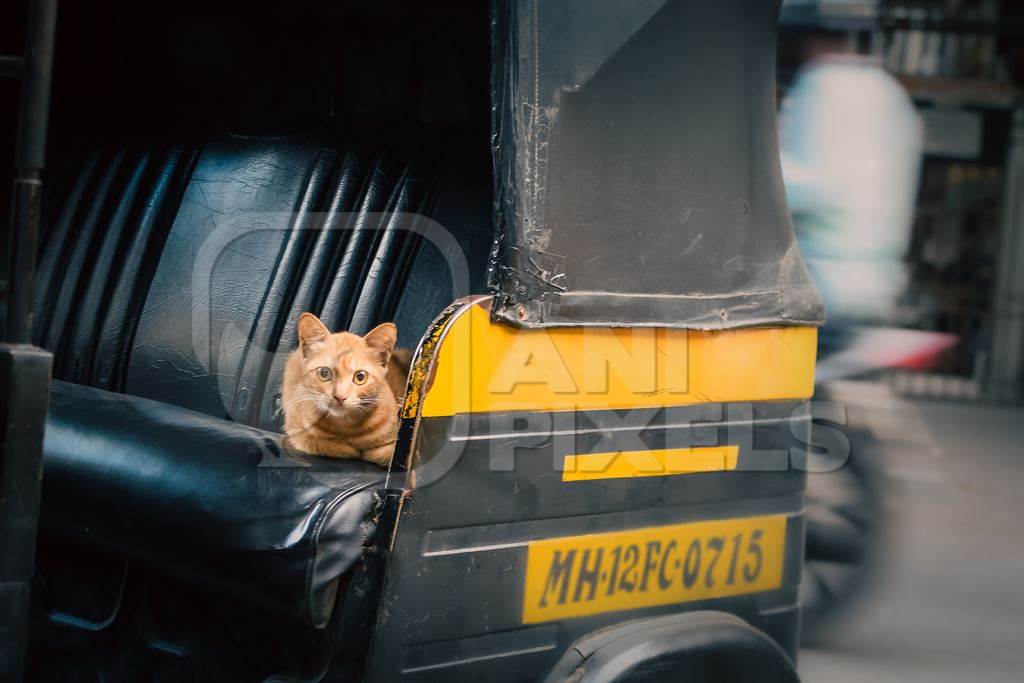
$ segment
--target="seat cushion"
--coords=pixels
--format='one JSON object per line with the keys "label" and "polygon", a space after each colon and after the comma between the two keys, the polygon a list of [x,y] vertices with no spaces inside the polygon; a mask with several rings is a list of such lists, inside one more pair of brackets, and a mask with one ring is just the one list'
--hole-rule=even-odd
{"label": "seat cushion", "polygon": [[44,445],[45,457],[40,534],[48,538],[65,538],[144,563],[169,576],[318,627],[325,625],[334,606],[340,577],[358,561],[376,525],[373,512],[387,473],[369,463],[321,458],[283,451],[274,434],[163,403],[57,381],[53,385]]}

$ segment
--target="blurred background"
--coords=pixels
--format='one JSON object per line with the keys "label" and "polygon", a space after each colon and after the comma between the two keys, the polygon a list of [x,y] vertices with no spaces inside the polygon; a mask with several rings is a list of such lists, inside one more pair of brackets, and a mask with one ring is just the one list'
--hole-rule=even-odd
{"label": "blurred background", "polygon": [[816,412],[820,431],[839,424],[849,443],[849,465],[832,473],[811,474],[804,636],[800,667],[806,681],[1020,681],[1024,667],[1024,540],[1019,529],[1024,431],[1022,364],[1024,358],[1024,114],[1020,95],[1024,77],[1024,3],[1005,0],[868,1],[786,0],[782,11],[778,66],[781,156],[790,205],[802,251],[827,303],[829,323],[822,336],[818,399],[829,402]]}
{"label": "blurred background", "polygon": [[[808,559],[803,596],[805,641],[799,664],[805,681],[1024,681],[1024,538],[1020,530],[1024,473],[1024,104],[1024,3],[1019,0],[785,0],[782,9],[777,68],[781,154],[788,196],[800,245],[826,301],[830,323],[823,332],[816,413],[825,453],[842,456],[841,468],[827,458],[809,483]],[[305,113],[323,108],[316,91],[296,84],[287,97],[265,102],[259,84],[246,81],[221,99],[256,117],[240,123],[227,105],[223,117],[243,130],[256,130],[281,107]],[[443,122],[485,117],[486,93],[462,93],[454,76],[432,95],[422,117]],[[371,46],[381,71],[421,47],[380,30],[355,37]],[[356,117],[408,109],[401,87],[348,103]],[[0,26],[1,53],[20,53],[17,16]],[[457,73],[455,47],[431,63],[442,76]],[[83,34],[83,50],[114,51],[118,45]],[[0,130],[15,130],[15,107],[0,107]],[[103,114],[55,107],[76,124]],[[12,158],[14,135],[0,136],[0,159]],[[6,217],[7,171],[0,171],[0,204]],[[14,102],[14,80],[0,82],[0,96]],[[448,102],[475,102],[481,112],[445,108]],[[327,35],[309,43],[325,51],[337,37]],[[433,17],[432,44],[445,28],[443,18]],[[292,62],[275,63],[260,68],[299,71]],[[151,96],[190,100],[176,89]],[[216,39],[193,28],[200,45]],[[92,11],[69,2],[62,12]],[[294,30],[313,31],[299,15]],[[485,32],[479,32],[479,54],[486,54]],[[95,85],[83,77],[82,93]]]}

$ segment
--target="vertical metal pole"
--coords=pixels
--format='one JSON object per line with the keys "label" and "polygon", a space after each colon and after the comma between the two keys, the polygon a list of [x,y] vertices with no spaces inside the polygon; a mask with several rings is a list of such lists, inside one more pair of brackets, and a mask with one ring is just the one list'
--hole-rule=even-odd
{"label": "vertical metal pole", "polygon": [[[34,569],[35,539],[39,508],[43,442],[52,360],[50,354],[30,345],[37,242],[40,217],[41,173],[44,163],[56,16],[56,0],[29,0],[25,40],[26,53],[22,61],[19,122],[10,218],[4,237],[2,277],[5,281],[5,306],[0,354],[0,683],[22,681],[28,632],[30,586]],[[17,62],[6,60],[8,66]]]}
{"label": "vertical metal pole", "polygon": [[15,174],[11,197],[11,214],[8,232],[7,304],[4,340],[13,343],[30,343],[31,325],[41,193],[41,172],[44,164],[56,17],[56,0],[31,0],[28,13],[20,101]]}
{"label": "vertical metal pole", "polygon": [[999,401],[1016,401],[1024,392],[1024,109],[1017,109],[1015,116],[1011,147],[1007,158],[1002,230],[1000,241],[1000,256],[997,273],[992,352],[992,363],[985,392],[988,398]]}

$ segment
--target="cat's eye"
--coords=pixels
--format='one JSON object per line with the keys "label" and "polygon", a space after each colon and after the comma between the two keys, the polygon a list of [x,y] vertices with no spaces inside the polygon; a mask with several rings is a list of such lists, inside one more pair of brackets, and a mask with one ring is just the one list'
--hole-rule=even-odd
{"label": "cat's eye", "polygon": [[326,367],[318,367],[316,370],[317,377],[322,381],[328,381],[333,378],[333,374],[330,368]]}
{"label": "cat's eye", "polygon": [[353,378],[353,382],[358,385],[362,385],[367,381],[368,377],[368,373],[364,370],[359,370],[354,373]]}

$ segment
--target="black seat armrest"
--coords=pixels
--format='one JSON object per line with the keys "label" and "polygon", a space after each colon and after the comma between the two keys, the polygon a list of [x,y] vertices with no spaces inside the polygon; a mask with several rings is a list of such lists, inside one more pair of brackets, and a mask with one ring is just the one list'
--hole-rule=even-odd
{"label": "black seat armrest", "polygon": [[44,445],[45,457],[40,534],[74,539],[147,564],[175,578],[320,627],[326,624],[334,605],[340,577],[358,561],[376,525],[373,512],[387,472],[366,462],[320,458],[281,450],[279,435],[158,402],[57,381],[53,383]]}

